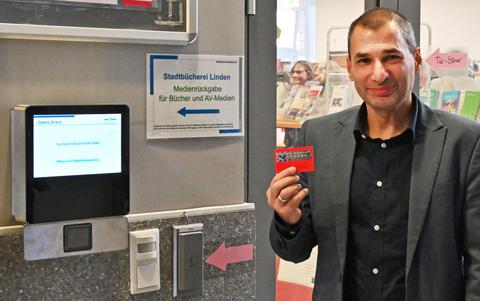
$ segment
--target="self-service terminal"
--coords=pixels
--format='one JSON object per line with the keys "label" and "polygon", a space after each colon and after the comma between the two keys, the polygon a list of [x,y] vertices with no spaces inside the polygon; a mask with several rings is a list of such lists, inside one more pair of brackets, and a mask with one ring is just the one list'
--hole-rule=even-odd
{"label": "self-service terminal", "polygon": [[25,259],[32,260],[126,249],[128,245],[128,223],[125,216],[129,211],[129,107],[124,105],[19,105],[11,110],[12,180],[12,213],[17,221],[25,222],[24,239]]}

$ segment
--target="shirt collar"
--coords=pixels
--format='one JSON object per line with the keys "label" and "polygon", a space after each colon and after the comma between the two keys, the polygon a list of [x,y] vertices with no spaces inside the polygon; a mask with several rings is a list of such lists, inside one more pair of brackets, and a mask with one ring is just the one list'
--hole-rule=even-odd
{"label": "shirt collar", "polygon": [[[359,109],[358,113],[356,117],[354,129],[354,133],[355,137],[361,136],[362,134],[366,136],[363,129],[366,128],[367,122],[367,111],[365,102],[363,102]],[[412,143],[415,139],[415,131],[419,115],[418,110],[419,112],[419,101],[417,97],[412,93],[412,98],[413,110],[411,119],[408,128],[404,131],[409,131],[412,135]]]}

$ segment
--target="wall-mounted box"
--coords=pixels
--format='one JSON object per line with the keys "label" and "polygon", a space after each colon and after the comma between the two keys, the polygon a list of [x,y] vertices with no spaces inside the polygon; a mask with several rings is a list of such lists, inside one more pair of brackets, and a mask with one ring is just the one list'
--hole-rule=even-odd
{"label": "wall-mounted box", "polygon": [[146,230],[132,231],[129,236],[130,242],[130,292],[133,294],[141,293],[158,290],[160,289],[160,266],[159,233],[159,229],[148,229]]}
{"label": "wall-mounted box", "polygon": [[126,215],[129,211],[129,108],[125,105],[46,106],[20,105],[11,111],[12,164],[12,207],[14,219],[31,224]]}
{"label": "wall-mounted box", "polygon": [[12,213],[16,220],[28,223],[24,231],[25,259],[30,260],[126,249],[128,241],[128,224],[125,216],[129,211],[129,110],[127,105],[73,105],[69,106],[55,105],[20,105],[11,110],[12,182]]}
{"label": "wall-mounted box", "polygon": [[173,226],[173,297],[188,295],[202,295],[203,289],[203,224],[199,223],[194,224],[182,225]]}

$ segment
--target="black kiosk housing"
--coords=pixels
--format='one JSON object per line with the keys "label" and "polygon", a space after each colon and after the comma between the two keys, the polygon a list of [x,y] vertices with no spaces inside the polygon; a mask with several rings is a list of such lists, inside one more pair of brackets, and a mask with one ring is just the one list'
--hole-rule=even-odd
{"label": "black kiosk housing", "polygon": [[[25,230],[25,252],[35,257],[43,251],[36,250],[46,244],[52,244],[47,240],[64,241],[61,250],[39,257],[43,258],[67,256],[69,252],[95,252],[96,241],[101,241],[110,236],[108,227],[125,228],[126,222],[113,218],[113,225],[107,219],[114,217],[124,217],[129,211],[129,109],[127,105],[19,105],[12,110],[12,212],[16,220],[27,223]],[[107,250],[114,245],[100,242],[100,251]],[[35,250],[27,251],[28,244],[35,245]],[[35,241],[29,241],[29,230]],[[116,236],[129,236],[127,231]],[[43,235],[45,242],[35,238]]]}

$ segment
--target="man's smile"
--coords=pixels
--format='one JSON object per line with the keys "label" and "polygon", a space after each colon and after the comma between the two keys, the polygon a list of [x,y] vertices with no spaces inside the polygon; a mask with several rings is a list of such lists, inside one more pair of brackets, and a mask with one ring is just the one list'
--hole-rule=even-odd
{"label": "man's smile", "polygon": [[394,90],[394,85],[387,85],[383,86],[377,87],[372,87],[368,89],[373,92],[375,95],[380,96],[387,96],[392,94]]}

